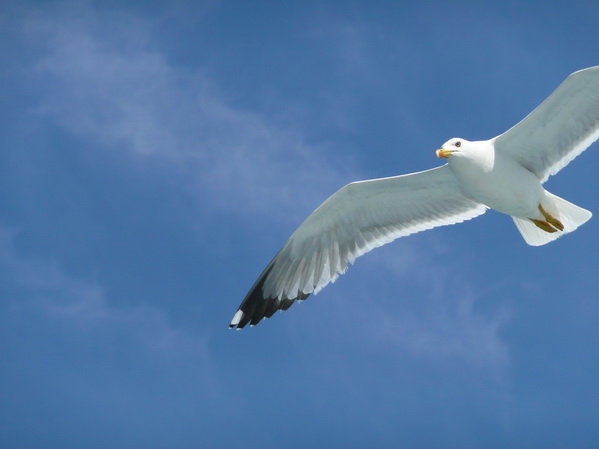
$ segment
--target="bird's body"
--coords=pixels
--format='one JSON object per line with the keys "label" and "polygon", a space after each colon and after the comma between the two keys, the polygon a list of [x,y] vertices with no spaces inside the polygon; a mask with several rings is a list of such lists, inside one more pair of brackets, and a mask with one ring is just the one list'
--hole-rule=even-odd
{"label": "bird's body", "polygon": [[[460,156],[466,148],[471,149],[469,157],[458,157],[455,153],[448,160],[449,166],[459,182],[464,194],[494,210],[513,216],[524,218],[537,218],[537,205],[545,199],[545,191],[537,177],[519,164],[512,158],[500,152],[495,151],[494,140],[474,142],[468,142],[463,139],[456,139],[461,143]],[[506,173],[510,174],[509,178]]]}
{"label": "bird's body", "polygon": [[490,140],[472,142],[458,138],[449,139],[436,154],[448,160],[448,164],[431,170],[393,177],[350,183],[330,197],[304,221],[266,268],[249,292],[231,321],[230,327],[242,328],[249,323],[253,325],[279,310],[286,310],[297,300],[303,300],[336,279],[360,255],[400,237],[439,226],[458,223],[480,215],[490,208],[511,216],[526,242],[534,246],[543,245],[579,227],[591,217],[591,213],[545,190],[543,184],[549,176],[556,173],[599,138],[599,66],[573,73],[532,113],[508,131]]}

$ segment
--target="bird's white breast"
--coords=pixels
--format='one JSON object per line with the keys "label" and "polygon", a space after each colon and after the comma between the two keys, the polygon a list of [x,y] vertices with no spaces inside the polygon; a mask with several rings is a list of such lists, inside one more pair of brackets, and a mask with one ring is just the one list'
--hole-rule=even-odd
{"label": "bird's white breast", "polygon": [[465,194],[495,210],[510,215],[523,218],[536,217],[539,213],[537,207],[544,198],[545,192],[538,178],[512,158],[500,152],[495,152],[492,141],[487,141],[488,145],[464,155],[460,154],[457,158],[452,156],[449,160],[450,167],[459,181],[462,189]]}

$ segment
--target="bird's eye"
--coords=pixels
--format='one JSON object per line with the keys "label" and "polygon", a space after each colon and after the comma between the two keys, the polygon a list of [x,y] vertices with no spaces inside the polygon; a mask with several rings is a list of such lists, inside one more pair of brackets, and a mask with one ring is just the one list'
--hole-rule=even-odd
{"label": "bird's eye", "polygon": [[458,141],[454,143],[455,147],[461,147],[461,143],[462,142]]}

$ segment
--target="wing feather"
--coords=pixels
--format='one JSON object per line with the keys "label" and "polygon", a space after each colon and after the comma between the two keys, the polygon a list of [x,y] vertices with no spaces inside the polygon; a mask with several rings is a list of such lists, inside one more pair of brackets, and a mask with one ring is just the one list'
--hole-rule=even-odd
{"label": "wing feather", "polygon": [[599,65],[572,74],[543,102],[526,117],[506,132],[495,138],[495,149],[508,153],[530,171],[536,174],[543,184],[552,175],[557,173],[599,138]]}
{"label": "wing feather", "polygon": [[351,183],[344,187],[329,198],[304,221],[266,268],[248,293],[231,322],[230,327],[243,328],[247,323],[256,324],[264,317],[270,317],[276,309],[286,310],[294,301],[306,299],[311,293],[316,293],[339,277],[356,258],[377,247],[390,242],[397,238],[438,226],[454,224],[483,214],[487,207],[470,199],[462,193],[452,172],[445,166],[413,174]]}

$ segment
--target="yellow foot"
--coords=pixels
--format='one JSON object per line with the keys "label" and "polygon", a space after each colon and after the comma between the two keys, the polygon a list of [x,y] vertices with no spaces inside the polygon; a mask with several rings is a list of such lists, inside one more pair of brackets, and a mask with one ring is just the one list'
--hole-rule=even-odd
{"label": "yellow foot", "polygon": [[541,220],[533,219],[531,217],[530,221],[533,222],[536,226],[545,231],[549,233],[553,233],[557,231],[551,224],[545,221]]}
{"label": "yellow foot", "polygon": [[557,219],[545,211],[541,204],[539,204],[538,207],[539,210],[545,219],[547,223],[551,224],[550,225],[558,230],[563,231],[564,227],[562,223]]}

